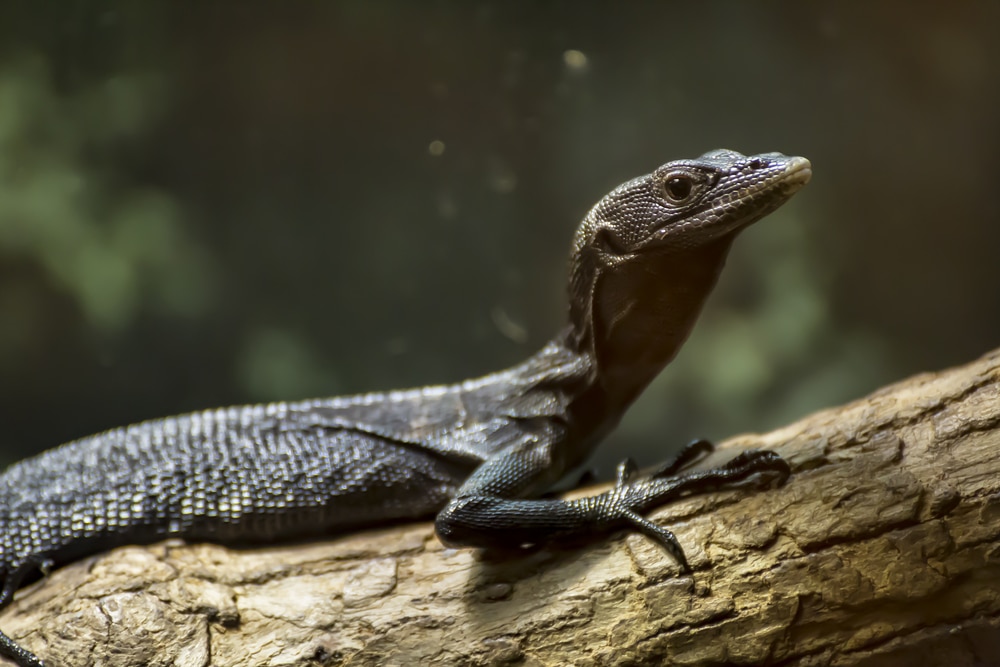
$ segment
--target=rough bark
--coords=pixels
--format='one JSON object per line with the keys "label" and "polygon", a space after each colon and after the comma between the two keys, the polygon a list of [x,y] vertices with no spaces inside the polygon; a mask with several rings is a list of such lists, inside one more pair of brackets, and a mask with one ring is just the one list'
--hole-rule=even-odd
{"label": "rough bark", "polygon": [[773,448],[788,458],[796,472],[784,488],[764,491],[731,491],[674,503],[654,516],[675,531],[696,571],[685,577],[662,551],[640,536],[614,537],[580,549],[541,552],[514,560],[487,560],[472,551],[444,549],[425,523],[351,535],[331,541],[249,550],[172,543],[124,548],[65,567],[26,590],[0,618],[0,627],[57,667],[81,665],[217,666],[470,664],[475,665],[950,665],[1000,665],[1000,350],[964,367],[915,377],[846,406],[821,412],[769,434],[740,436],[723,444],[720,459],[746,447]]}

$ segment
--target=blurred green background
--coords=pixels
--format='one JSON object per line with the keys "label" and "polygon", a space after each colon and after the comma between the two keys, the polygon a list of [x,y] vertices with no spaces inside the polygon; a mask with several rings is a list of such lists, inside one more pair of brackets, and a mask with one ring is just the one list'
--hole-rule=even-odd
{"label": "blurred green background", "polygon": [[663,162],[720,147],[805,155],[814,162],[814,181],[784,209],[743,235],[690,345],[635,406],[599,456],[604,472],[626,452],[649,464],[696,435],[714,438],[775,427],[817,408],[838,404],[907,375],[963,362],[1000,345],[1000,39],[1000,2],[795,3],[223,2],[185,3],[79,0],[54,3],[7,0],[0,9],[0,458],[9,461],[73,438],[137,420],[228,404],[357,392],[460,380],[517,363],[543,344],[564,322],[566,256],[574,228],[588,208],[612,187]]}

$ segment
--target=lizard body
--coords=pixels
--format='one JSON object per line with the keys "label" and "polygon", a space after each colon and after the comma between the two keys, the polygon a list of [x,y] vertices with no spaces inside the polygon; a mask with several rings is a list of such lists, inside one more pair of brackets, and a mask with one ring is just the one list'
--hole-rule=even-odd
{"label": "lizard body", "polygon": [[[0,608],[10,603],[16,589],[35,573],[122,544],[148,543],[169,537],[237,544],[321,535],[374,524],[436,515],[436,531],[445,544],[488,548],[530,544],[624,528],[637,529],[660,543],[687,569],[683,553],[672,533],[641,516],[652,507],[687,493],[709,490],[737,482],[783,483],[789,466],[773,452],[746,452],[718,470],[681,473],[682,468],[704,450],[703,442],[649,476],[634,480],[630,464],[622,463],[617,485],[608,492],[571,501],[539,497],[570,470],[584,462],[601,439],[613,429],[630,403],[678,352],[715,283],[735,234],[778,207],[810,179],[809,162],[772,153],[748,157],[719,149],[695,159],[672,162],[618,187],[590,210],[577,232],[570,255],[569,325],[540,351],[514,368],[458,384],[336,398],[226,408],[149,421],[76,440],[10,466],[0,478]],[[42,665],[39,659],[0,633],[0,652],[26,667]]]}

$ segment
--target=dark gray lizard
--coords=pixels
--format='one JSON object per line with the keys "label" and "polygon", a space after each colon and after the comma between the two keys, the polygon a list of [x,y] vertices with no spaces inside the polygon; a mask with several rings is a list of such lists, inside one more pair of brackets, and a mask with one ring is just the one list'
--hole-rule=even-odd
{"label": "dark gray lizard", "polygon": [[[678,497],[740,483],[763,486],[783,483],[790,473],[786,462],[771,451],[748,451],[714,471],[682,471],[711,446],[699,441],[674,461],[637,480],[630,462],[620,464],[617,484],[610,491],[574,500],[540,497],[569,471],[583,463],[600,440],[613,429],[630,403],[678,352],[713,287],[736,233],[778,208],[811,178],[809,161],[774,153],[750,156],[719,149],[692,160],[670,162],[615,189],[592,208],[577,231],[571,253],[568,326],[539,352],[514,368],[459,384],[355,396],[226,408],[149,421],[74,441],[10,466],[0,477],[0,608],[9,604],[16,589],[42,571],[117,545],[147,543],[170,537],[235,544],[314,536],[385,522],[435,516],[436,533],[446,545],[485,548],[530,545],[624,529],[638,530],[660,544],[688,571],[683,551],[672,533],[642,516],[653,507]],[[43,663],[0,632],[0,652],[26,667]]]}

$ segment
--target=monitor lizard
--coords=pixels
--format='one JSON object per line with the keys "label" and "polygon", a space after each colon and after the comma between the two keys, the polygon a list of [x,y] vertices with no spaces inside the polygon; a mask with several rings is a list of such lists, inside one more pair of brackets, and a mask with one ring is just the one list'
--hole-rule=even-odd
{"label": "monitor lizard", "polygon": [[[535,355],[513,368],[456,384],[342,397],[231,407],[148,421],[76,440],[10,466],[0,477],[0,609],[8,605],[19,586],[51,568],[118,545],[148,543],[170,537],[234,544],[316,536],[387,522],[434,516],[437,535],[447,546],[488,548],[535,545],[631,528],[661,544],[686,572],[690,568],[672,532],[642,516],[654,507],[675,498],[736,484],[763,486],[783,483],[791,472],[786,462],[772,451],[745,451],[718,469],[691,471],[687,467],[712,447],[698,440],[671,462],[639,478],[629,460],[620,464],[613,489],[571,501],[543,495],[580,463],[617,424],[626,409],[681,348],[717,280],[733,240],[740,231],[775,210],[811,179],[809,161],[776,153],[747,156],[719,149],[694,159],[669,162],[614,189],[591,209],[576,232],[570,258],[568,324]],[[0,632],[0,652],[24,667],[40,667],[41,660]]]}

